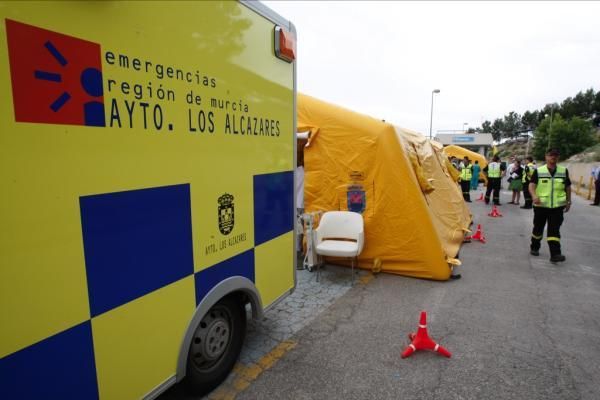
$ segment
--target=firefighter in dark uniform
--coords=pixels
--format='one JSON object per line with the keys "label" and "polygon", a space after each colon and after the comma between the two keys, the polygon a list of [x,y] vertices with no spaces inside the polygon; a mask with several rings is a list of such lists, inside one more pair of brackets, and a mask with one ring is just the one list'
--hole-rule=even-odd
{"label": "firefighter in dark uniform", "polygon": [[467,202],[471,202],[470,195],[470,188],[472,175],[473,169],[472,171],[472,166],[468,157],[464,157],[463,166],[461,170],[460,179],[461,179],[460,184],[462,191],[464,200]]}
{"label": "firefighter in dark uniform", "polygon": [[571,204],[571,184],[567,168],[557,165],[560,152],[554,148],[546,152],[546,164],[535,171],[532,175],[529,187],[534,207],[534,217],[530,251],[531,255],[538,256],[545,225],[548,223],[547,240],[551,256],[550,261],[555,262],[565,261],[566,257],[561,253],[560,238],[560,227],[564,219],[563,213],[569,211]]}
{"label": "firefighter in dark uniform", "polygon": [[533,159],[530,155],[526,159],[527,163],[524,169],[524,172],[522,177],[523,187],[523,193],[525,201],[525,205],[519,208],[526,209],[532,209],[532,199],[531,195],[529,191],[529,184],[532,176],[535,170],[535,164],[533,164]]}
{"label": "firefighter in dark uniform", "polygon": [[496,205],[500,205],[500,192],[502,176],[504,176],[506,168],[500,161],[499,156],[494,156],[491,163],[488,164],[483,170],[487,177],[488,182],[485,197],[485,203],[489,204],[490,200],[490,196],[493,190],[493,203]]}

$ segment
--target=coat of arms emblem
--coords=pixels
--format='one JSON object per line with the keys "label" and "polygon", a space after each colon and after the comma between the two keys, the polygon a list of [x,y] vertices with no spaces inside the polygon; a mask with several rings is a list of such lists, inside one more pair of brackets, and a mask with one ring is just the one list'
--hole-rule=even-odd
{"label": "coat of arms emblem", "polygon": [[366,204],[366,195],[364,189],[362,185],[349,185],[347,192],[347,206],[348,210],[354,212],[361,213],[365,210]]}
{"label": "coat of arms emblem", "polygon": [[219,228],[220,232],[224,235],[228,235],[232,231],[234,227],[234,196],[226,193],[218,198],[218,218]]}

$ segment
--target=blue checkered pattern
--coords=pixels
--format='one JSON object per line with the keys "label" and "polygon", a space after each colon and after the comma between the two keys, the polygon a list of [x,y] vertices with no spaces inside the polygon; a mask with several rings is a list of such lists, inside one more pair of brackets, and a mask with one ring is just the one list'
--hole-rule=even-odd
{"label": "blue checkered pattern", "polygon": [[294,176],[293,171],[259,175],[254,176],[254,212],[255,246],[259,245],[292,230],[294,225]]}
{"label": "blue checkered pattern", "polygon": [[[192,241],[190,184],[176,185],[80,197],[81,220],[89,299],[92,318],[159,289],[194,273]],[[0,359],[0,399],[95,399],[99,398],[91,324],[89,320]],[[254,176],[254,205],[255,246],[266,242],[292,230],[294,218],[293,201],[293,171]],[[229,277],[243,276],[255,282],[255,259],[254,248],[199,272],[195,276],[196,304],[218,283]]]}
{"label": "blue checkered pattern", "polygon": [[98,399],[98,393],[91,327],[90,321],[85,322],[10,355],[0,360],[0,399]]}
{"label": "blue checkered pattern", "polygon": [[195,277],[196,299],[196,305],[198,305],[208,292],[220,282],[230,277],[237,276],[243,276],[255,283],[255,267],[254,248],[223,261],[211,267],[196,273]]}
{"label": "blue checkered pattern", "polygon": [[96,316],[194,273],[193,260],[190,199],[190,189],[189,184],[80,197],[80,204],[91,315]]}

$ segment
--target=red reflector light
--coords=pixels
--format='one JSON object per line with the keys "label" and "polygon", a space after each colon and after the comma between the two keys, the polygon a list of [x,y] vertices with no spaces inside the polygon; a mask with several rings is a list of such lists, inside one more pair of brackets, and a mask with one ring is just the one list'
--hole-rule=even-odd
{"label": "red reflector light", "polygon": [[274,31],[275,37],[275,53],[277,57],[287,62],[292,62],[295,60],[296,46],[296,39],[294,34],[290,32],[279,26],[276,26]]}

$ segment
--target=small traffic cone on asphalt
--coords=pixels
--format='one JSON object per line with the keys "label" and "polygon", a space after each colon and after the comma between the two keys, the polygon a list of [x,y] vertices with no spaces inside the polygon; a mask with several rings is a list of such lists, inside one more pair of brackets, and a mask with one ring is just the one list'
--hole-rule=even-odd
{"label": "small traffic cone on asphalt", "polygon": [[480,224],[478,224],[477,229],[475,234],[470,237],[471,240],[477,240],[483,243],[486,243],[486,240],[482,230]]}
{"label": "small traffic cone on asphalt", "polygon": [[488,215],[488,216],[493,217],[502,217],[502,215],[498,210],[496,205],[493,205],[492,210]]}
{"label": "small traffic cone on asphalt", "polygon": [[408,357],[418,350],[431,350],[449,358],[451,357],[451,353],[443,347],[432,340],[428,335],[426,323],[426,312],[422,310],[420,317],[417,333],[409,333],[409,339],[411,340],[411,344],[402,352],[401,357],[404,358]]}
{"label": "small traffic cone on asphalt", "polygon": [[481,192],[480,196],[477,200],[476,198],[476,201],[484,201],[484,194],[485,193]]}

